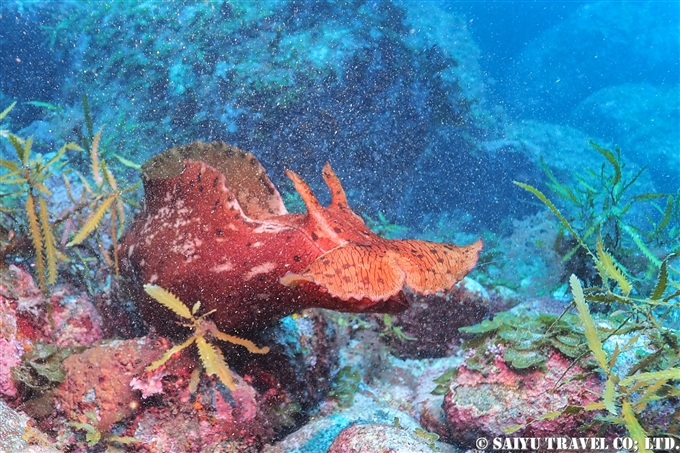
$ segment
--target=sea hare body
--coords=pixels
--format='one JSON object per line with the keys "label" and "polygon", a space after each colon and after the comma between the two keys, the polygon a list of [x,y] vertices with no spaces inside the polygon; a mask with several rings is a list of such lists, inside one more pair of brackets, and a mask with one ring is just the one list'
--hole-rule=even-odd
{"label": "sea hare body", "polygon": [[177,327],[167,310],[144,295],[142,285],[150,282],[171,291],[188,305],[201,300],[203,311],[217,309],[212,318],[222,331],[246,332],[261,328],[274,320],[306,307],[320,307],[353,312],[398,312],[409,306],[403,287],[426,294],[450,289],[475,266],[482,246],[481,240],[465,247],[415,240],[387,240],[375,235],[349,207],[339,180],[327,163],[322,174],[331,191],[332,203],[323,208],[303,179],[291,171],[287,172],[306,205],[307,214],[288,214],[279,194],[254,156],[222,143],[196,143],[171,149],[149,160],[143,167],[145,206],[120,242],[119,254],[123,272],[132,288],[138,288],[137,299],[144,318],[163,333],[170,333]]}

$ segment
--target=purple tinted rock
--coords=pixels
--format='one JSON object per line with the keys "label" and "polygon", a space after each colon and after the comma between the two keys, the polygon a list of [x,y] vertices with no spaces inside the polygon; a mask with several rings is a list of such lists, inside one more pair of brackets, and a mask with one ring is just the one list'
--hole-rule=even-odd
{"label": "purple tinted rock", "polygon": [[479,437],[507,437],[506,430],[519,426],[515,434],[527,437],[548,437],[560,432],[560,436],[587,437],[588,431],[578,430],[593,420],[598,412],[585,412],[538,420],[542,415],[563,410],[569,405],[586,405],[598,399],[598,394],[602,394],[604,385],[596,375],[590,375],[584,380],[570,380],[585,371],[577,366],[570,367],[571,361],[555,351],[551,351],[544,370],[532,369],[518,371],[512,368],[503,360],[503,345],[491,345],[488,352],[493,355],[493,365],[488,367],[486,375],[469,369],[464,365],[460,367],[457,375],[450,386],[450,391],[445,398],[443,407],[446,414],[448,440],[469,448],[473,448],[475,439]]}

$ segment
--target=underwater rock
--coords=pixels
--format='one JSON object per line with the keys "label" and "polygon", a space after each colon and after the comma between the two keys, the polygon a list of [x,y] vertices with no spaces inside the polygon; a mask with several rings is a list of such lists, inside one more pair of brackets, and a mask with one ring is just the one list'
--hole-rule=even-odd
{"label": "underwater rock", "polygon": [[[399,429],[405,429],[412,433],[421,428],[418,424],[409,414],[382,404],[364,395],[357,395],[356,402],[351,408],[326,416],[317,418],[301,428],[275,444],[265,446],[263,450],[266,453],[287,453],[297,451],[302,451],[310,453],[326,453],[341,432],[345,429],[355,424],[366,424],[395,427],[398,423]],[[438,447],[443,445],[437,443]]]}
{"label": "underwater rock", "polygon": [[13,399],[24,395],[19,395],[18,384],[12,380],[11,368],[20,365],[23,354],[35,350],[37,343],[56,345],[60,347],[77,346],[90,346],[102,338],[99,315],[87,294],[78,291],[66,285],[58,285],[48,297],[44,296],[37,287],[30,273],[18,266],[10,265],[6,271],[0,272],[0,358],[0,394]]}
{"label": "underwater rock", "polygon": [[473,445],[478,436],[490,438],[507,436],[506,429],[519,425],[515,435],[526,437],[549,437],[558,432],[560,436],[571,437],[588,436],[588,431],[579,430],[596,418],[597,412],[584,412],[539,420],[540,416],[565,409],[569,405],[586,405],[598,399],[604,388],[604,383],[594,375],[590,375],[583,380],[571,379],[585,372],[580,366],[572,366],[572,361],[552,349],[544,369],[514,370],[503,360],[503,345],[489,345],[486,353],[492,356],[493,363],[485,368],[486,375],[470,369],[464,365],[458,368],[458,373],[450,386],[450,392],[446,395],[443,406],[447,422],[447,440],[462,445]]}
{"label": "underwater rock", "polygon": [[68,286],[59,286],[51,292],[49,303],[52,307],[51,322],[46,325],[44,329],[51,339],[52,343],[63,347],[70,346],[90,346],[101,340],[103,336],[101,319],[91,299],[86,292],[78,292]]}
{"label": "underwater rock", "polygon": [[[0,394],[4,397],[15,398],[18,393],[17,388],[11,377],[11,368],[20,364],[20,359],[25,347],[29,347],[30,341],[19,337],[20,333],[17,324],[22,322],[18,320],[19,296],[14,290],[18,279],[13,278],[15,274],[12,270],[8,272],[0,272],[0,358]],[[12,265],[21,276],[23,271]],[[31,275],[26,274],[29,280]]]}
{"label": "underwater rock", "polygon": [[23,453],[59,453],[59,450],[50,447],[44,446],[29,445],[27,438],[38,439],[47,437],[31,425],[30,419],[26,415],[11,408],[4,402],[0,398],[0,452]]}
{"label": "underwater rock", "polygon": [[651,176],[656,187],[643,190],[666,192],[674,192],[679,184],[680,152],[678,152],[680,94],[678,86],[667,87],[663,85],[637,84],[624,84],[606,87],[591,94],[579,104],[572,114],[572,122],[582,125],[584,131],[595,137],[603,137],[598,143],[614,143],[621,148],[623,154],[628,162],[629,171],[637,171],[644,166],[648,166],[648,170],[643,175],[643,181],[647,182]]}
{"label": "underwater rock", "polygon": [[30,445],[25,448],[15,452],[18,453],[63,453],[58,450],[54,448],[46,446]]}
{"label": "underwater rock", "polygon": [[[0,362],[0,394],[6,397],[13,398],[17,396],[18,392],[16,386],[11,377],[11,368],[18,366],[21,362],[20,358],[21,356],[20,350],[14,344],[9,342],[3,338],[0,338],[0,358],[3,358]],[[5,316],[0,308],[0,317],[2,317],[4,325]]]}
{"label": "underwater rock", "polygon": [[[55,394],[54,406],[71,421],[93,424],[99,431],[107,432],[113,424],[122,421],[135,413],[140,403],[139,394],[130,385],[134,377],[142,374],[145,367],[161,356],[165,348],[153,340],[147,337],[123,341],[117,340],[91,348],[80,354],[75,354],[67,358],[62,365],[67,377]],[[95,413],[99,419],[95,421],[86,417],[86,412]]]}
{"label": "underwater rock", "polygon": [[485,143],[484,146],[489,150],[495,148],[511,147],[521,151],[524,157],[526,167],[536,169],[533,173],[516,173],[512,176],[517,180],[533,180],[542,178],[540,172],[542,158],[559,179],[567,179],[571,177],[575,168],[580,168],[584,162],[590,161],[595,154],[593,149],[588,144],[590,137],[582,131],[566,125],[535,120],[519,120],[505,127],[503,140]]}
{"label": "underwater rock", "polygon": [[33,426],[31,420],[23,413],[13,409],[0,398],[0,452],[23,453],[59,453],[59,450],[49,447],[43,446],[29,445],[29,439],[35,441],[40,441],[48,439],[46,435]]}
{"label": "underwater rock", "polygon": [[355,424],[343,430],[337,437],[329,448],[327,453],[383,453],[387,451],[394,453],[431,453],[436,450],[446,453],[452,453],[456,451],[452,446],[435,441],[435,437],[422,430],[414,432],[393,425],[373,424]]}
{"label": "underwater rock", "polygon": [[29,419],[24,415],[17,412],[8,406],[0,399],[0,451],[17,451],[27,446],[27,442],[23,438],[27,428]]}
{"label": "underwater rock", "polygon": [[235,389],[231,392],[216,380],[209,378],[201,370],[199,383],[193,395],[189,387],[197,360],[194,353],[183,352],[180,357],[172,359],[162,368],[133,381],[133,386],[147,394],[137,416],[127,426],[150,451],[186,451],[186,445],[191,445],[194,451],[229,451],[246,452],[257,451],[265,443],[302,425],[327,393],[330,380],[330,369],[334,366],[337,355],[335,333],[329,326],[320,310],[311,309],[293,317],[288,317],[269,327],[257,339],[272,346],[268,354],[262,355],[243,354],[243,350],[234,345],[224,343],[223,353],[233,372]]}
{"label": "underwater rock", "polygon": [[[73,63],[73,79],[61,85],[61,99],[79,99],[84,92],[90,93],[91,116],[101,124],[119,125],[119,115],[126,117],[127,127],[117,127],[110,137],[112,148],[134,150],[135,158],[145,160],[155,152],[158,143],[182,144],[195,138],[222,139],[254,151],[270,173],[279,175],[286,166],[316,183],[317,170],[329,159],[338,172],[354,178],[353,198],[370,212],[386,209],[411,226],[422,225],[415,218],[424,211],[437,212],[448,197],[429,198],[427,205],[409,198],[414,182],[439,180],[430,167],[413,165],[425,153],[474,156],[474,141],[484,135],[489,119],[485,99],[487,78],[480,65],[480,54],[467,18],[446,4],[422,4],[389,0],[376,3],[320,3],[302,10],[293,2],[222,4],[181,2],[178,9],[155,3],[150,7],[128,2],[124,7],[111,9],[95,3],[60,4],[60,8],[41,6],[46,15],[44,26],[63,31],[54,35],[63,60]],[[480,178],[455,196],[472,202],[486,179]],[[98,29],[100,22],[127,24],[134,33],[123,36],[117,27]],[[450,137],[455,144],[449,149],[429,146],[436,136]],[[63,107],[72,116],[82,117],[82,109]],[[74,45],[80,39],[88,42],[81,49]],[[475,204],[481,211],[489,211],[483,203]],[[124,94],[135,91],[134,99]],[[179,7],[182,20],[176,20]]]}
{"label": "underwater rock", "polygon": [[28,438],[35,439],[47,438],[45,435],[32,426],[29,418],[24,414],[13,409],[0,399],[0,452],[23,453],[59,453],[59,450],[50,447],[44,446],[29,445]]}
{"label": "underwater rock", "polygon": [[417,240],[386,240],[372,233],[360,218],[350,210],[340,181],[327,164],[322,173],[333,198],[329,207],[323,207],[303,180],[291,171],[286,172],[307,206],[307,214],[288,214],[279,194],[254,156],[219,142],[208,144],[196,143],[171,149],[153,158],[144,165],[145,207],[121,240],[119,252],[122,268],[146,321],[165,334],[177,333],[178,327],[169,321],[169,311],[141,292],[142,284],[150,283],[163,287],[190,305],[200,300],[204,310],[217,310],[211,317],[221,330],[246,332],[260,329],[274,320],[306,307],[318,307],[357,312],[402,312],[408,304],[404,288],[426,295],[450,289],[475,266],[482,246],[481,240],[465,247]]}
{"label": "underwater rock", "polygon": [[277,432],[284,431],[306,420],[308,412],[316,408],[328,392],[330,385],[331,370],[336,367],[338,356],[339,340],[337,331],[327,319],[322,309],[308,309],[296,315],[284,318],[257,337],[259,343],[270,345],[270,351],[265,355],[238,355],[242,350],[225,343],[223,350],[230,364],[242,375],[248,377],[249,381],[261,394],[261,400],[271,413],[270,423]]}
{"label": "underwater rock", "polygon": [[447,373],[450,375],[456,371],[463,361],[462,357],[446,357],[430,362],[418,379],[415,386],[414,406],[416,414],[416,418],[420,423],[424,429],[437,434],[443,438],[447,438],[447,428],[446,415],[443,409],[443,405],[445,393],[448,393],[448,389],[435,381],[441,381],[441,377]]}
{"label": "underwater rock", "polygon": [[3,272],[0,281],[0,301],[7,316],[7,321],[0,326],[0,333],[8,339],[13,336],[21,340],[43,341],[63,346],[89,346],[102,339],[101,320],[97,311],[87,293],[81,292],[68,285],[57,285],[46,298],[37,287],[30,273],[18,266],[10,265],[9,272]]}
{"label": "underwater rock", "polygon": [[666,55],[678,55],[677,19],[667,20],[671,17],[677,18],[677,10],[669,4],[659,5],[652,3],[622,2],[612,3],[595,2],[580,5],[578,9],[527,44],[521,54],[515,58],[509,78],[511,85],[509,92],[515,102],[508,103],[523,117],[530,118],[540,116],[556,122],[567,119],[575,106],[587,96],[605,87],[630,82],[637,83],[645,81],[657,85],[668,85],[668,74],[677,74],[677,63]]}

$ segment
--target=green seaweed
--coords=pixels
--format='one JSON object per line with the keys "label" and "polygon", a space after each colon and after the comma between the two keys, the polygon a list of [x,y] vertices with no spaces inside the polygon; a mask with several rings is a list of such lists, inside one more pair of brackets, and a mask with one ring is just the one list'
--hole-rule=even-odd
{"label": "green seaweed", "polygon": [[54,388],[64,381],[66,377],[65,373],[61,366],[63,361],[79,349],[68,347],[64,348],[50,344],[39,342],[33,345],[33,348],[22,356],[20,365],[11,369],[11,376],[14,381],[18,383],[34,398]]}
{"label": "green seaweed", "polygon": [[[509,365],[518,370],[529,368],[542,368],[548,358],[548,352],[551,346],[558,350],[568,357],[573,358],[580,356],[585,350],[585,338],[576,316],[571,313],[566,313],[560,317],[544,314],[518,314],[511,312],[502,312],[495,315],[492,320],[485,320],[475,325],[459,328],[460,332],[482,335],[483,340],[493,343],[500,343],[505,346],[504,358]],[[467,361],[466,365],[478,371],[483,371],[487,360],[481,348],[477,348],[479,353]],[[480,340],[474,339],[464,343],[463,347],[468,348]]]}
{"label": "green seaweed", "polygon": [[377,219],[364,215],[365,222],[375,234],[388,239],[396,239],[403,238],[408,232],[408,228],[389,221],[382,212],[377,212]]}
{"label": "green seaweed", "polygon": [[386,313],[383,316],[382,322],[384,326],[383,331],[378,335],[382,338],[385,338],[389,344],[393,344],[394,342],[409,341],[415,341],[418,339],[410,336],[403,332],[402,327],[394,324],[392,316]]}
{"label": "green seaweed", "polygon": [[434,395],[446,395],[449,391],[451,382],[457,377],[458,373],[458,368],[453,368],[448,370],[438,377],[432,381],[437,385],[430,394]]}
{"label": "green seaweed", "polygon": [[414,433],[417,437],[424,439],[429,448],[434,451],[438,451],[441,449],[436,446],[435,442],[439,440],[439,436],[438,434],[426,431],[420,428],[415,428]]}
{"label": "green seaweed", "polygon": [[[628,172],[619,147],[612,152],[590,141],[590,146],[605,159],[599,171],[588,169],[583,175],[574,175],[578,183],[572,187],[558,181],[547,166],[543,166],[549,181],[546,185],[565,202],[566,216],[539,190],[525,183],[514,182],[519,186],[531,192],[545,204],[558,218],[563,226],[580,247],[587,251],[595,249],[595,242],[601,238],[604,248],[611,250],[611,254],[623,260],[618,264],[624,274],[629,273],[628,269],[644,266],[640,259],[640,254],[651,265],[658,268],[663,260],[652,249],[665,249],[669,255],[680,252],[680,193],[640,193],[635,184],[647,168],[642,168],[635,172]],[[664,202],[665,206],[658,204],[659,200]]]}
{"label": "green seaweed", "polygon": [[[110,433],[104,434],[95,426],[98,422],[98,416],[94,412],[85,411],[84,414],[91,423],[73,422],[69,422],[68,425],[85,433],[85,441],[90,448],[100,444],[111,446],[111,444],[116,444],[129,445],[143,442],[139,439],[131,436],[120,436]],[[107,451],[115,451],[112,449],[107,449]]]}
{"label": "green seaweed", "polygon": [[[591,260],[600,282],[584,288],[576,274],[570,276],[570,285],[579,320],[571,334],[552,335],[571,313],[566,312],[549,328],[550,344],[583,366],[599,370],[605,379],[604,388],[599,401],[582,406],[569,406],[558,412],[557,416],[578,411],[607,411],[595,419],[595,424],[611,424],[625,427],[630,437],[641,442],[649,435],[667,435],[680,431],[680,425],[676,419],[670,421],[666,432],[646,423],[641,415],[644,410],[675,399],[680,395],[680,341],[673,323],[678,316],[680,291],[679,272],[671,263],[680,247],[680,233],[678,227],[678,206],[680,194],[644,194],[632,197],[628,193],[645,168],[630,176],[625,173],[620,151],[611,152],[591,142],[591,146],[604,157],[605,162],[599,172],[591,171],[579,178],[579,187],[571,188],[558,182],[548,169],[549,187],[568,204],[574,220],[570,220],[540,190],[525,183],[514,183],[532,193],[557,217],[562,226]],[[513,333],[499,334],[508,324],[503,318],[495,319],[482,326],[466,328],[469,332],[496,336],[515,352],[505,356],[508,361],[516,360],[520,351],[533,351],[525,346],[533,345],[539,350],[542,341]],[[632,350],[643,336],[650,344],[628,368],[619,365],[623,353]],[[642,227],[630,216],[631,212],[645,212],[649,202],[656,217],[647,216],[648,227]],[[604,320],[595,320],[588,306],[593,303],[609,305],[609,313]],[[604,346],[614,335],[626,335],[630,338],[623,347],[616,345],[611,353],[607,353]],[[666,249],[666,256],[662,259],[650,251],[653,247],[658,250]],[[649,267],[639,266],[640,256],[658,272],[650,272]],[[655,200],[665,199],[665,207],[656,205]],[[532,329],[533,333],[547,335],[544,331]],[[584,343],[587,347],[587,354],[582,353]],[[585,343],[578,341],[585,336]]]}
{"label": "green seaweed", "polygon": [[[652,372],[646,372],[635,374],[628,373],[627,377],[622,377],[615,374],[613,369],[618,353],[608,360],[599,337],[599,333],[591,316],[581,284],[576,276],[572,274],[570,281],[575,304],[584,325],[590,351],[596,359],[600,369],[606,378],[605,387],[600,403],[591,404],[591,408],[595,410],[605,408],[609,414],[600,420],[614,424],[623,424],[633,440],[637,441],[640,446],[645,445],[645,439],[648,435],[648,431],[641,426],[638,414],[646,407],[648,402],[677,397],[680,393],[677,387],[669,394],[666,388],[664,395],[658,392],[665,387],[669,381],[680,381],[680,367],[674,367]],[[639,451],[649,453],[647,449],[641,447]],[[674,362],[678,362],[677,351]]]}
{"label": "green seaweed", "polygon": [[331,385],[331,389],[329,395],[337,400],[340,406],[347,407],[352,405],[354,400],[355,395],[359,389],[362,379],[360,371],[350,366],[345,366],[339,370],[335,376]]}
{"label": "green seaweed", "polygon": [[[85,143],[90,155],[90,180],[74,169],[72,156],[68,151],[76,151],[76,156],[82,155],[83,148],[72,142],[66,143],[56,152],[43,153],[36,151],[33,137],[21,138],[6,129],[2,129],[0,135],[8,140],[15,153],[15,159],[0,159],[0,265],[5,264],[8,256],[24,255],[31,251],[35,262],[35,274],[40,288],[45,293],[56,283],[61,262],[69,263],[66,272],[79,273],[86,285],[91,288],[89,281],[94,274],[87,265],[80,265],[93,257],[99,261],[105,261],[118,275],[117,240],[125,226],[125,211],[137,205],[132,198],[140,184],[119,184],[113,170],[104,159],[99,157],[101,130]],[[54,187],[64,187],[71,205],[54,201],[53,193]],[[86,96],[83,100],[89,136],[92,127]],[[0,113],[0,120],[7,116],[16,102]],[[76,236],[66,245],[67,239],[72,231]],[[112,243],[112,257],[107,250],[108,243]],[[78,182],[80,187],[74,190],[73,182]],[[96,236],[95,241],[85,241],[91,236]],[[73,250],[74,245],[79,245],[80,250]],[[101,222],[108,214],[108,222]]]}

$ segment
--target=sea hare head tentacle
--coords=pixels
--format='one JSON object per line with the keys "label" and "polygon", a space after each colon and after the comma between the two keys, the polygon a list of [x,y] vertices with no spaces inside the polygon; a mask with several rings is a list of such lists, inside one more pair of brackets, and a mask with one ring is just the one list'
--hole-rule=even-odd
{"label": "sea hare head tentacle", "polygon": [[291,170],[286,170],[285,172],[287,177],[293,182],[296,190],[302,199],[310,215],[319,211],[322,210],[322,206],[307,183],[296,173]]}
{"label": "sea hare head tentacle", "polygon": [[339,179],[333,171],[329,162],[326,162],[322,170],[322,175],[326,183],[330,190],[332,199],[330,204],[341,209],[348,209],[348,205],[345,193]]}

